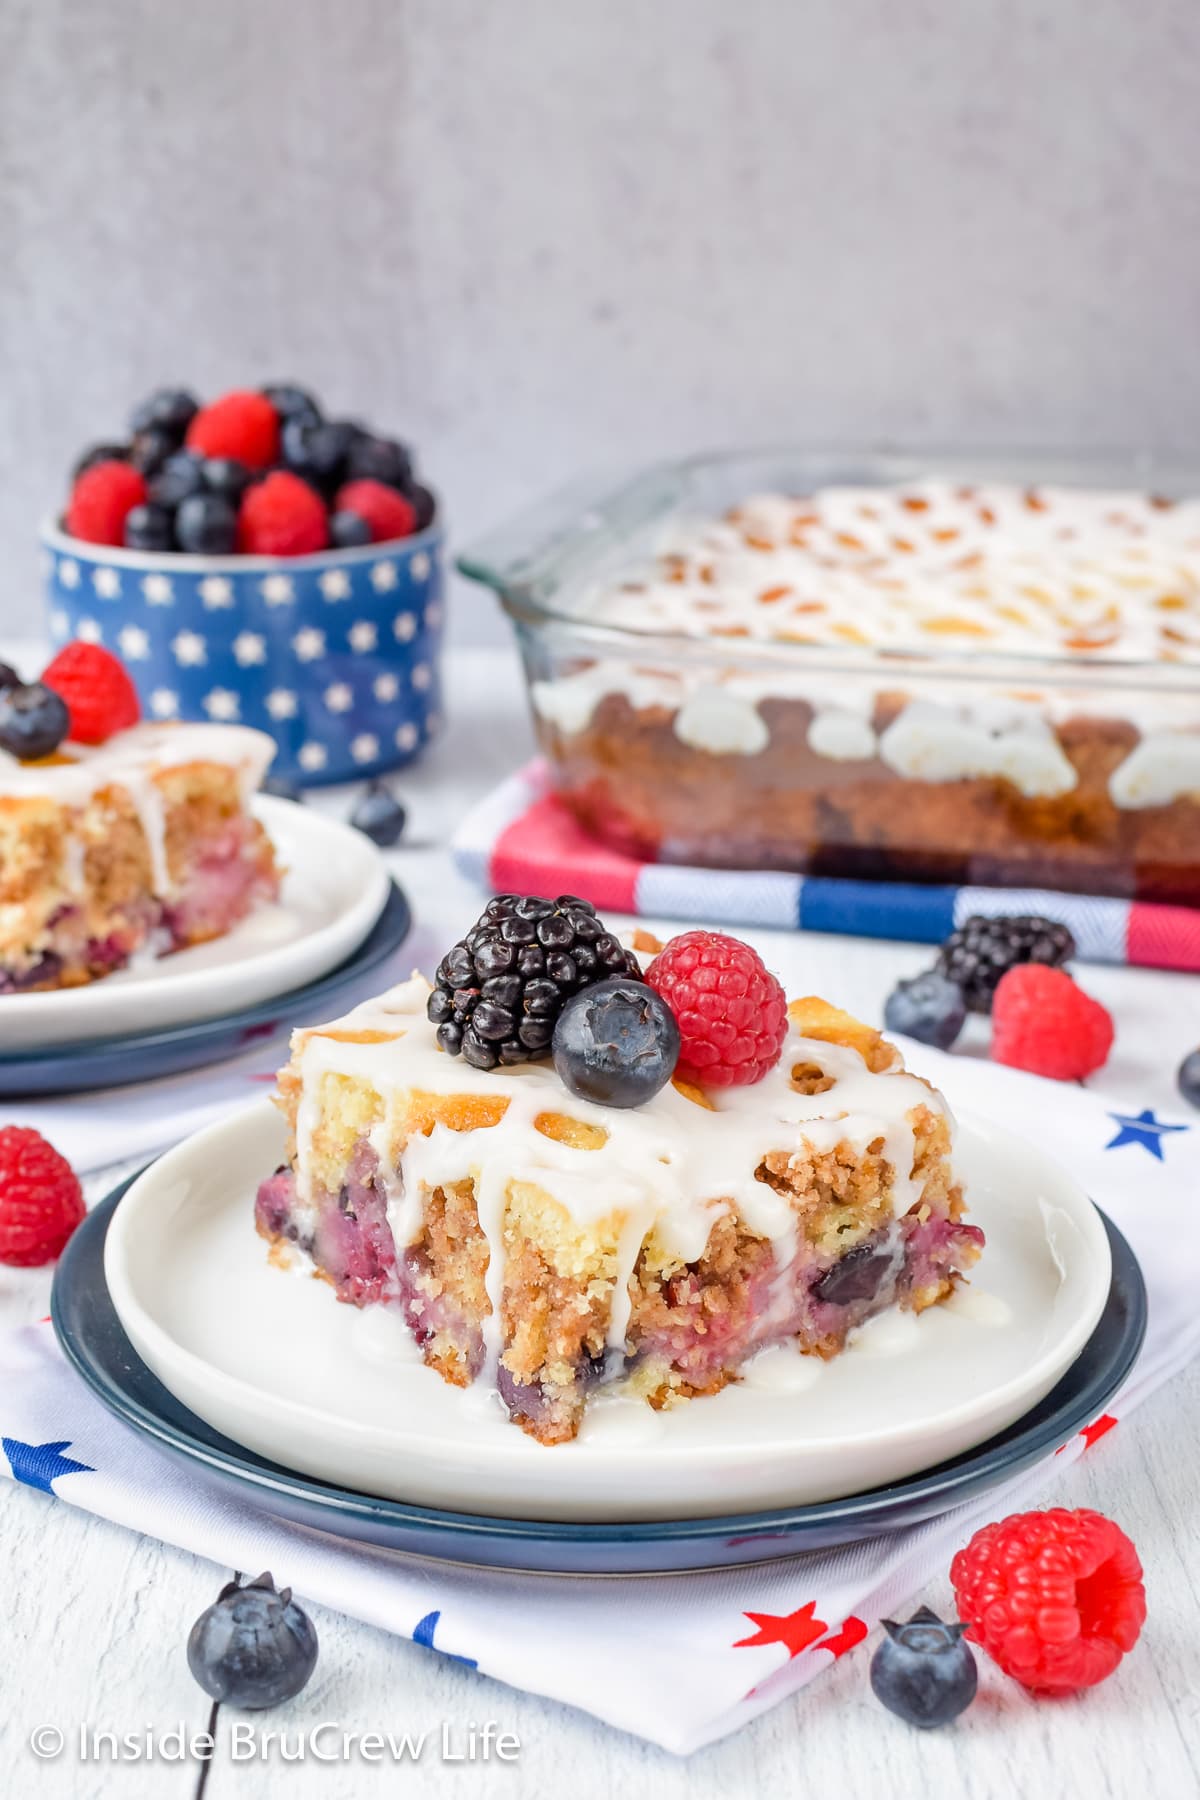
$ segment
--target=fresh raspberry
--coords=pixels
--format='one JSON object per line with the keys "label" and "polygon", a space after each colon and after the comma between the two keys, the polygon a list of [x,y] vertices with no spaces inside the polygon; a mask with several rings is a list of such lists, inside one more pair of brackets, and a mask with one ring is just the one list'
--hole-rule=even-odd
{"label": "fresh raspberry", "polygon": [[993,1002],[992,1058],[1001,1063],[1060,1080],[1080,1079],[1099,1069],[1106,1061],[1115,1036],[1112,1018],[1103,1006],[1083,992],[1064,970],[1031,962],[1011,968],[997,984]]}
{"label": "fresh raspberry", "polygon": [[74,482],[68,505],[65,523],[69,534],[87,542],[116,547],[123,546],[125,518],[133,507],[143,503],[147,496],[147,485],[143,475],[128,462],[112,459],[97,462],[85,469]]}
{"label": "fresh raspberry", "polygon": [[288,471],[276,471],[249,488],[242,502],[238,523],[238,549],[244,553],[285,557],[308,554],[324,549],[329,543],[328,519],[324,502],[304,480]]}
{"label": "fresh raspberry", "polygon": [[346,483],[338,490],[334,503],[334,512],[350,512],[363,519],[370,528],[372,541],[379,542],[406,537],[413,534],[417,525],[417,510],[406,497],[378,480],[363,478]]}
{"label": "fresh raspberry", "polygon": [[676,1016],[681,1035],[679,1074],[714,1087],[757,1083],[778,1061],[787,1028],[786,999],[783,989],[752,948],[737,938],[697,929],[671,939],[646,970],[646,980],[666,999]]}
{"label": "fresh raspberry", "polygon": [[275,409],[263,395],[249,390],[235,390],[221,397],[196,413],[187,429],[185,446],[205,458],[233,458],[252,470],[266,468],[278,460],[280,445],[279,417]]}
{"label": "fresh raspberry", "polygon": [[80,1183],[67,1161],[34,1129],[10,1126],[0,1129],[0,1263],[22,1267],[38,1266],[55,1260],[85,1213]]}
{"label": "fresh raspberry", "polygon": [[1033,1692],[1067,1692],[1094,1685],[1108,1677],[1136,1642],[1147,1613],[1141,1565],[1132,1541],[1110,1520],[1091,1510],[1056,1509],[1015,1515],[982,1528],[954,1558],[950,1572],[961,1619],[969,1626],[967,1637],[984,1648],[1004,1671]]}
{"label": "fresh raspberry", "polygon": [[137,692],[123,664],[104,647],[76,640],[65,645],[55,656],[42,677],[43,684],[56,692],[66,704],[70,717],[69,738],[77,743],[101,744],[117,732],[134,726],[141,716]]}

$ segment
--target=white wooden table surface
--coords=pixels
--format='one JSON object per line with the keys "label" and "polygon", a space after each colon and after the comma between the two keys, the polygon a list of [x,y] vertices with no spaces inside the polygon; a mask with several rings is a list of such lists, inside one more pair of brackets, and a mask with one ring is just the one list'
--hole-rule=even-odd
{"label": "white wooden table surface", "polygon": [[[1030,1701],[981,1656],[981,1698],[954,1730],[918,1734],[878,1708],[866,1683],[869,1645],[737,1735],[682,1762],[579,1713],[506,1688],[440,1656],[320,1608],[312,1608],[322,1647],[317,1673],[301,1697],[258,1722],[297,1733],[329,1720],[347,1732],[427,1730],[433,1743],[420,1762],[399,1772],[388,1763],[233,1761],[223,1718],[212,1762],[81,1765],[73,1748],[39,1763],[28,1744],[35,1727],[57,1724],[73,1742],[81,1722],[120,1733],[207,1728],[210,1705],[188,1673],[183,1647],[192,1621],[230,1572],[94,1518],[28,1487],[0,1481],[0,1796],[179,1800],[203,1790],[210,1800],[320,1793],[332,1800],[401,1790],[429,1795],[632,1796],[877,1795],[924,1800],[932,1792],[979,1800],[1003,1796],[1145,1796],[1166,1800],[1200,1791],[1200,1370],[1195,1365],[1063,1474],[1051,1490],[1055,1503],[1093,1506],[1114,1516],[1136,1541],[1148,1572],[1149,1622],[1141,1644],[1114,1681],[1090,1695],[1061,1702]],[[450,943],[478,911],[478,895],[455,876],[441,846],[463,808],[529,745],[514,661],[505,653],[474,653],[451,663],[447,703],[451,731],[425,763],[397,783],[412,805],[408,842],[393,860],[424,928],[420,946]],[[1179,976],[1090,968],[1087,985],[1121,1018],[1151,1012],[1161,1024],[1163,1101],[1176,1060],[1200,1039],[1200,984]],[[929,960],[922,949],[827,937],[812,940],[820,990],[874,1017],[894,979]],[[445,1763],[435,1749],[444,1722],[455,1730],[490,1719],[519,1737],[516,1762]],[[0,1327],[45,1314],[50,1273],[0,1270]],[[948,1612],[950,1587],[943,1578],[920,1597]]]}

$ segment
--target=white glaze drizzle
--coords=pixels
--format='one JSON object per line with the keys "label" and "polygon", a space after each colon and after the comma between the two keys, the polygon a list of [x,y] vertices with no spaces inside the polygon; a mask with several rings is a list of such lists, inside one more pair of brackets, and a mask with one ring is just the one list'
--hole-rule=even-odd
{"label": "white glaze drizzle", "polygon": [[[504,1217],[512,1182],[530,1183],[551,1196],[582,1227],[608,1221],[617,1236],[617,1269],[608,1339],[611,1348],[623,1347],[629,1309],[628,1283],[643,1242],[653,1231],[666,1253],[688,1263],[701,1257],[715,1220],[732,1204],[753,1233],[771,1241],[781,1270],[795,1250],[797,1221],[791,1204],[755,1174],[768,1151],[819,1155],[846,1141],[860,1154],[877,1141],[892,1172],[893,1213],[899,1218],[919,1198],[920,1182],[913,1179],[913,1110],[923,1105],[948,1114],[944,1099],[896,1064],[894,1072],[872,1073],[855,1049],[789,1034],[777,1067],[754,1086],[711,1090],[712,1112],[668,1086],[643,1107],[625,1110],[602,1107],[570,1096],[548,1062],[483,1072],[442,1052],[424,1012],[429,984],[418,976],[359,1007],[332,1026],[295,1033],[292,1058],[302,1086],[295,1133],[298,1217],[313,1220],[313,1137],[320,1121],[322,1076],[336,1073],[379,1093],[384,1114],[369,1135],[389,1191],[388,1219],[399,1253],[419,1235],[425,1194],[437,1187],[472,1178],[480,1227],[488,1245],[487,1289],[493,1310],[484,1335],[491,1368],[499,1354]],[[408,1098],[413,1091],[443,1096],[503,1096],[509,1104],[497,1124],[459,1133],[437,1123],[427,1136],[403,1137]],[[586,1151],[547,1137],[533,1123],[543,1113],[564,1114],[607,1133],[603,1147]],[[836,1081],[825,1094],[805,1095],[791,1086],[790,1071],[798,1063],[815,1063]],[[391,1042],[352,1043],[322,1032],[396,1032]]]}

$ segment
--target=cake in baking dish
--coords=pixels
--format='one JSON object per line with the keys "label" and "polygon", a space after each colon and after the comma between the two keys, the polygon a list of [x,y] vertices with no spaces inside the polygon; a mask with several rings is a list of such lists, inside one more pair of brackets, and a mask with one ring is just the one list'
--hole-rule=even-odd
{"label": "cake in baking dish", "polygon": [[897,880],[1041,887],[1200,904],[1200,731],[1195,678],[1200,659],[1200,498],[1168,499],[1151,493],[931,478],[895,486],[844,485],[796,495],[759,493],[719,517],[673,521],[655,555],[631,549],[619,569],[561,603],[580,629],[560,652],[548,637],[530,671],[534,718],[561,797],[584,827],[641,860]]}
{"label": "cake in baking dish", "polygon": [[919,1311],[944,1299],[981,1252],[983,1234],[965,1221],[963,1191],[953,1165],[953,1121],[941,1096],[874,1030],[817,998],[792,1001],[777,1064],[751,1085],[706,1086],[678,1074],[642,1105],[604,1105],[576,1097],[547,1057],[483,1069],[439,1047],[427,983],[418,975],[331,1025],[296,1031],[277,1097],[289,1125],[287,1161],[258,1189],[256,1227],[276,1248],[293,1245],[346,1303],[397,1307],[430,1365],[447,1383],[494,1385],[516,1425],[545,1445],[575,1437],[590,1394],[619,1381],[657,1408],[721,1390],[757,1350],[787,1342],[823,1358],[837,1356],[854,1327],[888,1307]]}
{"label": "cake in baking dish", "polygon": [[279,876],[269,838],[248,807],[274,752],[272,741],[264,733],[233,725],[137,724],[94,746],[66,742],[44,760],[22,762],[0,748],[0,994],[79,986],[119,969],[137,954],[158,955],[220,936],[278,890]]}

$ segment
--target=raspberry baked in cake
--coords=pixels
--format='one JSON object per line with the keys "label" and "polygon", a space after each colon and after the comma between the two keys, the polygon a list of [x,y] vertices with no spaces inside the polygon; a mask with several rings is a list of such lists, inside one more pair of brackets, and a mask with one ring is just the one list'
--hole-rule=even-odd
{"label": "raspberry baked in cake", "polygon": [[295,1246],[346,1303],[397,1308],[433,1370],[455,1387],[484,1382],[498,1391],[513,1422],[544,1445],[575,1437],[591,1395],[616,1382],[658,1409],[721,1390],[759,1349],[786,1343],[826,1359],[840,1354],[857,1325],[889,1307],[920,1311],[948,1297],[982,1250],[983,1234],[968,1223],[953,1160],[953,1122],[941,1096],[873,1029],[816,997],[786,1002],[752,949],[713,933],[693,932],[668,944],[642,972],[584,903],[500,897],[442,965],[434,988],[418,975],[331,1025],[297,1031],[277,1096],[289,1124],[288,1161],[259,1187],[255,1222],[269,1242]]}
{"label": "raspberry baked in cake", "polygon": [[846,485],[793,494],[760,492],[718,516],[674,519],[654,552],[631,545],[601,577],[564,579],[545,611],[527,601],[522,572],[506,600],[521,625],[536,725],[562,799],[585,827],[642,860],[937,882],[1039,886],[1200,904],[1200,497],[1173,500],[1144,492],[928,479],[894,486]]}
{"label": "raspberry baked in cake", "polygon": [[[269,837],[248,809],[275,749],[267,735],[241,726],[132,724],[114,730],[101,741],[78,742],[61,734],[74,726],[96,738],[84,698],[74,692],[70,712],[52,688],[15,682],[0,685],[0,998],[7,994],[82,985],[120,969],[136,954],[159,955],[221,936],[258,904],[277,895],[280,878]],[[97,659],[108,653],[79,645]]]}

